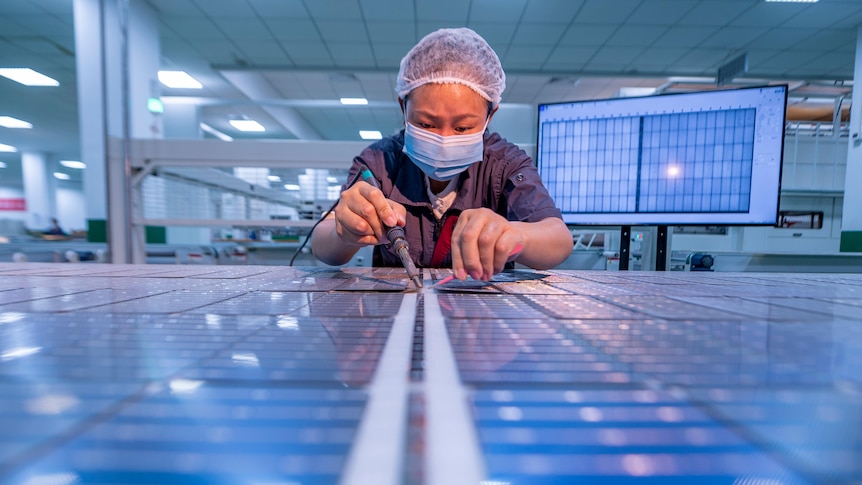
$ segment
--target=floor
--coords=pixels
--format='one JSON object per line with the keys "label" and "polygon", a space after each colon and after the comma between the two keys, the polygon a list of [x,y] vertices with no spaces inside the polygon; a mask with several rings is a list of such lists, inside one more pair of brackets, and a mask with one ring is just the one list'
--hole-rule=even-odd
{"label": "floor", "polygon": [[38,263],[0,263],[0,483],[28,484],[466,484],[477,485],[585,483],[776,485],[862,483],[862,274],[552,271],[517,271],[499,274],[489,283],[469,281],[435,285],[449,270],[424,270],[424,289],[414,289],[401,269],[260,266],[130,265]]}

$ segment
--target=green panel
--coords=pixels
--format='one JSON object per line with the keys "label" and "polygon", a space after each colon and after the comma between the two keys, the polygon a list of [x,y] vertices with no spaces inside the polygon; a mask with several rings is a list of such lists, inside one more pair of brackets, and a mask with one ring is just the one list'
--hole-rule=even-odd
{"label": "green panel", "polygon": [[841,233],[840,246],[840,252],[862,252],[862,231],[844,231]]}
{"label": "green panel", "polygon": [[105,219],[87,219],[87,241],[92,242],[107,243],[107,224]]}
{"label": "green panel", "polygon": [[147,244],[166,244],[167,239],[166,232],[166,227],[162,226],[145,226],[145,240]]}

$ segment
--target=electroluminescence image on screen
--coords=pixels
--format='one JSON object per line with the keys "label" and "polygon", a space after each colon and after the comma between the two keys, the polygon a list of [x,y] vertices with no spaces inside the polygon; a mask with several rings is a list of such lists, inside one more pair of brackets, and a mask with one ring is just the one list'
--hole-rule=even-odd
{"label": "electroluminescence image on screen", "polygon": [[562,211],[566,222],[572,224],[675,224],[717,224],[772,225],[777,221],[787,86],[774,86],[691,93],[539,105],[539,123],[537,149],[538,167],[544,183]]}

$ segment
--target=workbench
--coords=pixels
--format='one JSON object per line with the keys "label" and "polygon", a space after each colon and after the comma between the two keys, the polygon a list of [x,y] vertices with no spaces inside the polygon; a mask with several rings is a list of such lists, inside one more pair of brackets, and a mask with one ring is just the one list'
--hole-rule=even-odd
{"label": "workbench", "polygon": [[0,483],[31,484],[485,484],[629,483],[638,484],[862,484],[862,274],[550,271],[517,270],[496,275],[491,282],[461,281],[434,287],[450,271],[423,269],[423,289],[413,288],[402,269],[368,268],[2,263],[0,277]]}

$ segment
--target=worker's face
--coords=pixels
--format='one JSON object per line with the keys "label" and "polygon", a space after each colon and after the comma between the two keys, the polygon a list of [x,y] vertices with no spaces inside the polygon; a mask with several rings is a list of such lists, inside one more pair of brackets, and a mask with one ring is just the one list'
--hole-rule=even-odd
{"label": "worker's face", "polygon": [[450,83],[429,83],[415,89],[406,97],[406,101],[399,99],[406,120],[415,126],[443,136],[471,134],[483,131],[487,122],[496,110],[496,107],[489,113],[489,103],[472,89],[462,84]]}

